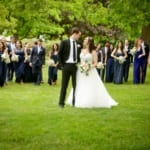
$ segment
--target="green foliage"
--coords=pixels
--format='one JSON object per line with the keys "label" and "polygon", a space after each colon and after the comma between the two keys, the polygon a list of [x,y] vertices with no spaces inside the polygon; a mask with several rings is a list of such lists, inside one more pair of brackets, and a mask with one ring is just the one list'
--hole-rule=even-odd
{"label": "green foliage", "polygon": [[1,0],[0,3],[0,32],[2,33],[5,29],[9,28],[10,29],[13,31],[15,26],[16,26],[16,24],[17,20],[12,17],[8,17],[9,13],[9,11],[5,6]]}
{"label": "green foliage", "polygon": [[140,35],[142,27],[149,24],[150,16],[150,4],[148,0],[144,0],[142,1],[138,0],[134,1],[128,0],[99,0],[63,0],[32,0],[32,2],[29,0],[10,0],[2,0],[0,3],[0,11],[1,15],[0,22],[0,30],[1,32],[5,30],[8,34],[17,34],[21,38],[33,37],[41,35],[48,35],[45,37],[62,37],[67,34],[69,29],[73,26],[79,26],[84,32],[86,34],[93,36],[98,37],[98,35],[106,37],[107,39],[128,37],[129,38],[134,38]]}
{"label": "green foliage", "polygon": [[150,6],[150,2],[146,0],[141,1],[139,0],[132,1],[130,0],[112,0],[109,6],[110,12],[109,17],[111,21],[110,22],[111,27],[115,27],[121,29],[122,33],[124,33],[125,36],[130,38],[131,39],[140,36],[142,29],[143,26],[149,25],[150,15],[150,9],[148,9]]}

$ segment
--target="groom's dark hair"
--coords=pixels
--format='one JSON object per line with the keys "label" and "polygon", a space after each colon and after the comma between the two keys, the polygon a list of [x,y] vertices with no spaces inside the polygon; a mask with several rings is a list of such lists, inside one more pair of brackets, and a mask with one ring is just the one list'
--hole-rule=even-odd
{"label": "groom's dark hair", "polygon": [[72,34],[81,32],[81,30],[77,27],[73,27],[71,30],[70,35],[72,35]]}

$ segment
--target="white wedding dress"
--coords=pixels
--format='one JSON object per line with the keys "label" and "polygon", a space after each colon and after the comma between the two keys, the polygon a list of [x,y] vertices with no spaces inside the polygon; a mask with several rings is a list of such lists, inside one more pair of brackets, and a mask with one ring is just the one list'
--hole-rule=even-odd
{"label": "white wedding dress", "polygon": [[[76,86],[75,93],[75,107],[84,108],[89,108],[100,107],[109,108],[118,104],[119,103],[115,102],[109,94],[106,89],[97,72],[96,68],[91,68],[88,73],[88,75],[82,72],[78,69],[77,72]],[[92,54],[88,53],[85,54],[81,52],[80,57],[81,62],[88,61],[88,63],[92,64]],[[73,90],[71,90],[67,102],[67,104],[72,105],[72,96]]]}

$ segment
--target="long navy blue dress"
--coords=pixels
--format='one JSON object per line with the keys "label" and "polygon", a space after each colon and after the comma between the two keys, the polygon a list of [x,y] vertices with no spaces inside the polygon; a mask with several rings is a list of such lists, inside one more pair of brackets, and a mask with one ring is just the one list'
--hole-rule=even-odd
{"label": "long navy blue dress", "polygon": [[[121,63],[123,64],[119,63],[119,60],[115,60],[114,63],[114,76],[113,80],[115,84],[122,84],[123,82],[123,67],[124,67],[123,63]],[[116,54],[116,57],[123,56],[125,55],[121,52],[116,52],[115,56]]]}
{"label": "long navy blue dress", "polygon": [[[52,82],[56,82],[57,80],[57,76],[58,68],[54,66],[49,66],[48,69],[48,84],[50,84],[51,86]],[[58,54],[52,53],[51,52],[51,56],[50,59],[54,60],[55,64],[57,64],[58,60]]]}
{"label": "long navy blue dress", "polygon": [[135,53],[133,65],[134,66],[133,71],[133,83],[135,84],[142,83],[144,76],[143,77],[144,73],[144,57],[139,58],[139,55],[143,54],[142,53],[142,49],[140,49]]}
{"label": "long navy blue dress", "polygon": [[1,50],[0,52],[0,87],[3,87],[5,82],[6,72],[6,64],[2,58],[2,56],[3,52]]}
{"label": "long navy blue dress", "polygon": [[15,54],[18,55],[19,59],[18,62],[14,62],[14,67],[16,79],[16,82],[19,83],[22,81],[23,81],[24,75],[24,70],[25,66],[24,61],[25,57],[24,56],[24,51],[22,50],[15,50]]}
{"label": "long navy blue dress", "polygon": [[25,62],[24,66],[25,64],[24,73],[24,80],[22,80],[26,83],[29,82],[33,82],[33,76],[32,71],[32,67],[29,65],[30,61],[31,50],[29,49],[27,49],[28,60],[27,58]]}
{"label": "long navy blue dress", "polygon": [[113,82],[114,70],[114,59],[111,55],[111,51],[109,49],[109,52],[107,54],[106,69],[106,76],[105,81],[108,82]]}

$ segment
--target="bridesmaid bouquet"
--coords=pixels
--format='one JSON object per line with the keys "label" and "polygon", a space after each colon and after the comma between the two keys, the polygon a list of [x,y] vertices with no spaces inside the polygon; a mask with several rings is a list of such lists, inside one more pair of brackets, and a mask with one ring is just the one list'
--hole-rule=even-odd
{"label": "bridesmaid bouquet", "polygon": [[97,66],[95,66],[99,69],[104,69],[104,64],[102,62],[98,62]]}
{"label": "bridesmaid bouquet", "polygon": [[123,64],[126,60],[123,56],[119,56],[118,59],[120,64]]}
{"label": "bridesmaid bouquet", "polygon": [[49,59],[48,62],[49,67],[50,66],[54,66],[55,64],[54,60],[53,59]]}
{"label": "bridesmaid bouquet", "polygon": [[18,62],[19,60],[19,56],[15,54],[12,54],[11,60],[14,62]]}
{"label": "bridesmaid bouquet", "polygon": [[2,59],[3,59],[5,63],[10,63],[10,59],[8,53],[3,53],[2,55]]}
{"label": "bridesmaid bouquet", "polygon": [[136,47],[134,47],[130,50],[130,54],[134,56],[136,52]]}
{"label": "bridesmaid bouquet", "polygon": [[85,73],[85,75],[88,75],[89,71],[91,68],[92,67],[91,64],[86,61],[82,62],[81,62],[78,67],[81,73]]}
{"label": "bridesmaid bouquet", "polygon": [[27,55],[25,58],[25,62],[30,62],[30,55]]}

